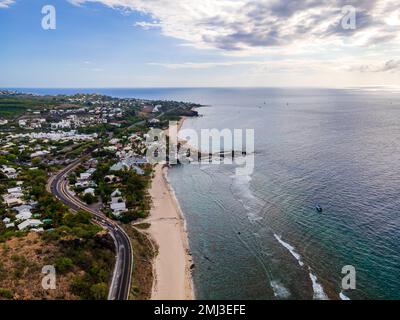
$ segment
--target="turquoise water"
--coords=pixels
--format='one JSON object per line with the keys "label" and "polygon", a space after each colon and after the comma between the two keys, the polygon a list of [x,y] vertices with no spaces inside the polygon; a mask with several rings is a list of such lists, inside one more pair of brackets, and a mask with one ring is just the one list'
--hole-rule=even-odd
{"label": "turquoise water", "polygon": [[[357,290],[343,292],[350,299],[400,299],[400,200],[399,196],[400,168],[400,97],[398,93],[350,90],[253,90],[213,90],[200,101],[212,106],[200,110],[202,118],[188,120],[183,128],[255,128],[256,138],[255,173],[246,177],[236,177],[233,166],[210,165],[206,166],[193,165],[176,168],[170,171],[170,177],[188,221],[191,244],[197,266],[194,276],[198,297],[206,299],[307,299],[338,298],[341,291],[342,268],[347,265],[355,266],[357,273]],[[315,203],[320,203],[324,209],[323,215],[317,214],[314,208]]]}
{"label": "turquoise water", "polygon": [[[120,97],[133,97],[190,101],[210,105],[199,110],[204,117],[186,120],[184,127],[199,130],[203,128],[255,128],[255,171],[249,176],[235,176],[235,165],[186,165],[169,170],[169,176],[187,220],[191,248],[196,266],[194,276],[197,297],[204,299],[319,299],[327,297],[337,299],[341,291],[342,267],[353,264],[357,272],[357,289],[343,292],[350,299],[400,299],[400,199],[399,195],[400,175],[400,94],[389,90],[261,89],[172,89],[30,89],[37,93],[56,93],[97,92]],[[317,202],[324,208],[323,215],[316,213],[314,207]]]}

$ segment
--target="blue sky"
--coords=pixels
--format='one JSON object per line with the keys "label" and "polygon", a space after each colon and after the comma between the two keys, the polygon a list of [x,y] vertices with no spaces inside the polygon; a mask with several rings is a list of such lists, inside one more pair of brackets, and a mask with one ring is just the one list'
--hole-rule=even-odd
{"label": "blue sky", "polygon": [[[261,0],[257,1],[241,0],[166,1],[162,0],[0,0],[0,87],[163,87],[186,86],[314,86],[334,87],[389,85],[398,85],[400,68],[398,42],[400,38],[400,5],[394,0],[365,0],[362,7],[356,7],[359,21],[357,29],[352,32],[344,32],[339,25],[343,15],[341,11],[343,5],[354,1],[317,1]],[[57,9],[57,30],[42,30],[42,6],[51,4]]]}

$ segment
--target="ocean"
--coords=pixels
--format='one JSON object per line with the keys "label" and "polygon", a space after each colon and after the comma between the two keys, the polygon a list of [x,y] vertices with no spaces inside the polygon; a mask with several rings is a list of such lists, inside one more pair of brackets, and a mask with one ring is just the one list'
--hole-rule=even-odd
{"label": "ocean", "polygon": [[[235,175],[236,165],[195,164],[176,167],[169,170],[169,177],[186,218],[191,249],[195,263],[194,281],[197,298],[206,299],[400,299],[400,91],[379,88],[357,89],[295,89],[253,88],[243,89],[225,88],[180,89],[22,89],[26,91],[42,94],[93,92],[115,96],[190,101],[207,105],[198,109],[202,117],[186,119],[183,128],[203,129],[255,129],[255,171],[247,176]],[[356,271],[356,290],[342,289],[342,268],[352,265]],[[320,214],[314,209],[318,203],[324,210]]]}

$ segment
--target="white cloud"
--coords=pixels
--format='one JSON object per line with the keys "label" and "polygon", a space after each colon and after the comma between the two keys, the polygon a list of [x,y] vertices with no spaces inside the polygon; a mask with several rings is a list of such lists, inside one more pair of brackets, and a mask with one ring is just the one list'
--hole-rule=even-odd
{"label": "white cloud", "polygon": [[140,27],[146,30],[157,28],[161,28],[161,24],[159,22],[155,21],[151,22],[142,21],[134,23],[134,26]]}
{"label": "white cloud", "polygon": [[217,67],[227,67],[231,66],[250,65],[260,65],[265,63],[266,62],[254,61],[226,61],[222,62],[195,62],[173,63],[162,63],[154,62],[148,63],[148,65],[153,66],[159,66],[164,67],[168,69],[205,69]]}
{"label": "white cloud", "polygon": [[393,60],[389,60],[384,63],[373,63],[354,66],[350,67],[349,69],[350,71],[363,72],[361,73],[370,72],[392,72],[390,73],[399,72],[400,70],[400,60],[396,60],[392,59]]}
{"label": "white cloud", "polygon": [[[286,0],[204,0],[198,1],[183,0],[68,0],[78,5],[90,2],[97,2],[116,9],[135,10],[149,15],[153,22],[139,22],[135,25],[146,28],[160,27],[164,35],[182,40],[187,44],[200,48],[214,48],[223,50],[227,52],[239,52],[243,55],[260,54],[283,48],[292,48],[297,50],[311,46],[330,50],[333,46],[367,46],[378,43],[394,43],[400,39],[399,30],[400,2],[396,0],[304,0],[300,1]],[[357,10],[357,28],[353,30],[346,30],[341,27],[342,9],[344,5],[353,5]]]}
{"label": "white cloud", "polygon": [[15,0],[0,0],[0,9],[3,8],[8,8],[9,6],[15,2]]}

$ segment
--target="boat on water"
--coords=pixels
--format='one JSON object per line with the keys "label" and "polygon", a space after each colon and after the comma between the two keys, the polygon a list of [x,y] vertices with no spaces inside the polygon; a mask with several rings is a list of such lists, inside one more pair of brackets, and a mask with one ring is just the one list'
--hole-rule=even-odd
{"label": "boat on water", "polygon": [[315,208],[317,212],[322,213],[323,212],[323,208],[319,205],[315,205],[317,206]]}

